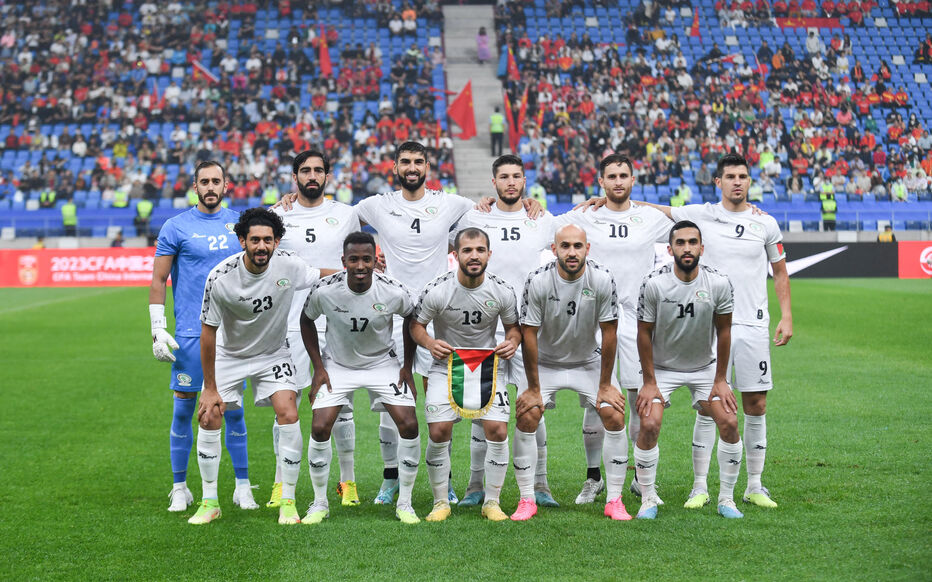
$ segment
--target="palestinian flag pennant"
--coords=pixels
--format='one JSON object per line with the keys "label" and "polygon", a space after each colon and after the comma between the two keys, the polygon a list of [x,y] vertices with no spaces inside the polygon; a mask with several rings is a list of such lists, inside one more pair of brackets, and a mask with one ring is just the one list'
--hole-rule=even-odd
{"label": "palestinian flag pennant", "polygon": [[448,396],[451,407],[461,418],[470,419],[481,417],[491,408],[497,388],[497,382],[499,358],[492,349],[455,348],[448,358]]}

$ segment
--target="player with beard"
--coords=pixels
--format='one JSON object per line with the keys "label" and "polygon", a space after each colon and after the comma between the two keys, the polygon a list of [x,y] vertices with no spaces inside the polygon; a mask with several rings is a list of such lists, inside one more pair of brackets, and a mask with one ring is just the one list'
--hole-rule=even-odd
{"label": "player with beard", "polygon": [[[473,227],[483,230],[492,240],[496,250],[489,258],[489,269],[512,286],[519,298],[522,293],[528,274],[539,266],[541,252],[550,248],[554,217],[546,212],[535,221],[530,218],[523,202],[525,193],[526,181],[521,159],[513,155],[504,155],[496,159],[492,166],[492,183],[498,198],[488,213],[475,209],[468,211],[458,223],[457,230]],[[473,420],[470,440],[470,480],[460,506],[474,506],[482,503],[484,499],[483,481],[486,452],[485,432],[481,421]],[[535,497],[538,505],[553,507],[558,506],[550,492],[546,476],[546,426],[542,417],[537,431],[538,463],[535,478]],[[520,346],[514,357],[507,362],[509,382],[515,384],[519,394],[526,389],[527,383]],[[504,329],[500,326],[496,333],[496,342],[504,342]]]}
{"label": "player with beard", "polygon": [[[159,361],[172,362],[170,387],[174,393],[173,412],[169,438],[171,467],[174,476],[168,511],[184,511],[193,501],[193,496],[186,484],[186,476],[193,440],[192,422],[197,398],[203,383],[200,355],[201,325],[199,319],[205,282],[210,269],[239,249],[233,228],[238,219],[238,213],[221,206],[227,184],[225,171],[219,163],[205,160],[196,166],[193,185],[198,197],[197,206],[167,220],[159,232],[149,295],[149,307],[154,355]],[[253,499],[248,474],[247,433],[242,408],[225,412],[226,443],[234,469],[236,483],[233,498],[235,504],[245,509],[259,508]],[[171,275],[175,323],[175,338],[168,333],[164,307],[168,275]]]}
{"label": "player with beard", "polygon": [[740,468],[742,447],[737,427],[737,402],[726,379],[731,340],[731,319],[734,308],[733,290],[728,277],[709,267],[699,264],[703,251],[701,232],[694,222],[682,221],[675,224],[670,231],[668,251],[675,261],[662,267],[645,277],[641,286],[638,305],[638,346],[644,381],[637,398],[636,408],[641,420],[641,428],[634,451],[636,470],[642,493],[642,505],[637,515],[638,519],[654,519],[662,502],[656,493],[655,480],[659,458],[658,441],[664,410],[669,404],[669,396],[682,385],[691,390],[693,407],[713,419],[719,430],[718,455],[720,478],[718,513],[727,518],[743,518],[733,499],[733,492]]}
{"label": "player with beard", "polygon": [[[491,253],[489,237],[483,230],[468,228],[457,233],[454,245],[458,269],[435,278],[424,288],[415,310],[415,320],[411,325],[411,337],[433,356],[425,398],[429,438],[425,459],[434,499],[434,506],[426,521],[445,521],[451,512],[447,494],[449,488],[450,446],[453,424],[460,419],[452,408],[448,395],[448,357],[455,348],[493,349],[499,357],[507,360],[513,356],[521,340],[514,291],[505,281],[486,270]],[[482,516],[492,521],[504,521],[509,518],[501,509],[499,500],[509,461],[507,426],[510,414],[504,367],[498,369],[496,389],[489,409],[481,415],[487,446],[485,462],[485,501],[482,507]],[[498,343],[495,336],[499,320],[504,328],[504,340]],[[426,326],[434,322],[434,333],[430,332]]]}
{"label": "player with beard", "polygon": [[[320,151],[308,150],[300,153],[294,158],[292,178],[298,188],[298,195],[291,210],[287,211],[280,207],[273,210],[283,218],[286,229],[279,248],[293,253],[309,264],[325,268],[342,269],[343,240],[351,233],[359,230],[359,222],[354,207],[324,198],[323,194],[330,174],[330,163]],[[348,404],[339,414],[333,434],[340,466],[340,478],[338,489],[343,505],[351,506],[359,504],[354,468],[355,428],[352,404]],[[310,290],[295,293],[288,320],[288,344],[297,372],[296,383],[300,390],[311,385],[310,359],[302,341],[300,327],[300,315]],[[281,464],[277,461],[274,485],[268,507],[277,507],[281,494]],[[317,322],[322,347],[326,345],[324,334],[326,327],[325,317]],[[278,424],[273,426],[273,442],[278,460]]]}

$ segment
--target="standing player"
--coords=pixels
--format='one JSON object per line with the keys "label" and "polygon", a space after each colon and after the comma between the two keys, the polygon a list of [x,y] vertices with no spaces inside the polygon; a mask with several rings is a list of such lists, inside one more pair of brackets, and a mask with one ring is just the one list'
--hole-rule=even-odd
{"label": "standing player", "polygon": [[[487,348],[492,346],[499,357],[510,360],[521,341],[514,292],[507,283],[493,274],[485,272],[490,255],[489,238],[481,229],[468,228],[458,233],[454,244],[458,270],[438,277],[427,285],[420,297],[411,327],[412,338],[435,358],[429,374],[426,396],[426,418],[429,429],[429,440],[425,460],[435,503],[426,521],[443,521],[451,514],[450,504],[447,498],[450,461],[449,451],[453,424],[460,419],[449,404],[447,382],[447,358],[455,348]],[[487,440],[485,498],[481,516],[493,521],[503,521],[509,518],[501,509],[499,500],[509,460],[507,426],[510,412],[504,370],[500,369],[491,408],[481,416]],[[505,341],[495,344],[495,334],[499,318],[505,330]],[[426,327],[433,320],[435,335],[431,336]]]}
{"label": "standing player", "polygon": [[[184,511],[193,501],[193,496],[186,484],[186,476],[193,440],[192,422],[198,393],[203,383],[199,341],[201,330],[199,319],[205,281],[210,270],[219,262],[236,252],[237,247],[233,228],[239,213],[220,207],[227,184],[224,168],[218,162],[206,161],[198,164],[195,170],[193,187],[198,199],[197,206],[166,221],[159,233],[153,268],[153,276],[149,294],[149,307],[154,355],[159,361],[172,362],[171,388],[174,392],[173,418],[170,430],[170,456],[174,480],[168,511]],[[226,427],[226,445],[231,457],[236,480],[233,502],[244,509],[259,508],[254,501],[248,476],[247,433],[242,409],[228,411],[224,416]],[[168,333],[164,307],[168,275],[172,279],[176,340]]]}
{"label": "standing player", "polygon": [[[573,211],[557,218],[557,224],[575,224],[584,229],[591,246],[591,257],[609,269],[614,276],[621,311],[618,329],[618,360],[615,375],[623,389],[628,391],[628,402],[633,404],[642,383],[640,362],[638,357],[636,308],[640,280],[654,268],[655,254],[655,243],[667,241],[670,224],[669,219],[661,212],[647,205],[631,201],[630,196],[636,179],[631,161],[622,154],[610,154],[600,161],[599,183],[605,193],[605,205],[596,212]],[[577,504],[591,503],[604,488],[600,470],[604,432],[601,420],[595,408],[585,407],[582,430],[587,462],[587,475],[582,489],[576,499]],[[639,418],[632,406],[628,430],[632,445],[638,440]],[[639,494],[636,479],[631,484],[632,492]]]}
{"label": "standing player", "polygon": [[[404,523],[413,524],[419,520],[411,504],[411,495],[417,474],[420,455],[418,424],[415,412],[414,385],[410,368],[415,346],[407,330],[415,304],[410,292],[400,283],[384,274],[373,273],[376,263],[376,244],[371,234],[356,232],[347,236],[343,244],[342,264],[347,269],[322,280],[311,289],[301,316],[302,335],[314,369],[309,398],[313,408],[312,437],[309,444],[308,459],[315,497],[302,523],[315,524],[329,516],[327,490],[331,458],[330,434],[342,407],[349,403],[355,389],[368,388],[372,401],[390,414],[400,433],[399,496],[395,515]],[[392,339],[393,315],[404,317],[403,366],[398,367],[397,348]],[[322,356],[314,320],[326,316],[327,347]]]}
{"label": "standing player", "polygon": [[[541,251],[548,249],[552,240],[553,216],[546,212],[536,220],[531,220],[523,203],[526,182],[521,159],[511,154],[497,158],[492,166],[492,183],[497,193],[497,199],[488,213],[473,209],[466,213],[456,226],[460,229],[475,227],[481,229],[495,242],[496,252],[489,257],[489,270],[510,284],[520,298],[528,274],[538,266]],[[478,505],[484,500],[483,481],[486,450],[485,432],[481,421],[473,420],[470,442],[471,476],[464,498],[459,502],[460,506]],[[559,506],[551,495],[546,476],[546,427],[543,417],[536,432],[538,460],[534,486],[536,502],[540,505],[554,507]],[[527,384],[520,347],[514,357],[507,362],[510,382],[516,385],[519,391],[526,389]],[[499,327],[496,333],[496,342],[501,343],[505,339],[503,327]]]}
{"label": "standing player", "polygon": [[[521,322],[524,342],[523,353],[528,386],[517,398],[514,465],[520,496],[518,507],[511,519],[517,521],[528,520],[537,513],[533,490],[533,469],[538,461],[534,434],[546,404],[558,389],[572,389],[581,395],[581,402],[597,410],[605,427],[604,455],[605,459],[608,502],[604,514],[616,520],[630,520],[621,499],[627,466],[628,444],[624,431],[624,398],[619,388],[612,383],[617,340],[618,300],[613,276],[607,269],[587,258],[589,247],[584,230],[574,225],[566,225],[557,230],[552,247],[556,260],[532,273],[525,284],[521,308]],[[597,332],[601,332],[601,348],[597,341]]]}
{"label": "standing player", "polygon": [[[721,189],[722,199],[718,204],[691,205],[667,209],[673,221],[690,220],[698,225],[704,234],[707,264],[728,276],[735,288],[735,296],[729,376],[733,375],[733,386],[741,393],[744,416],[744,437],[748,482],[743,501],[763,507],[777,507],[761,481],[767,446],[765,417],[767,392],[773,388],[768,334],[769,320],[767,289],[767,264],[772,267],[776,294],[780,305],[781,318],[775,329],[774,345],[786,345],[793,334],[789,277],[779,228],[773,216],[753,214],[747,198],[750,178],[746,160],[738,154],[727,154],[718,161],[715,183]],[[698,508],[709,501],[706,479],[715,439],[715,425],[713,419],[699,412],[695,421],[693,444],[694,484],[687,508]]]}
{"label": "standing player", "polygon": [[296,290],[308,288],[319,280],[321,272],[288,253],[276,250],[285,230],[281,218],[270,210],[254,208],[243,212],[234,228],[243,251],[220,263],[211,270],[203,292],[201,354],[204,383],[198,414],[199,428],[197,440],[198,459],[203,485],[203,498],[200,508],[188,521],[193,524],[206,524],[221,516],[217,493],[217,477],[220,461],[219,433],[225,408],[241,408],[243,403],[243,381],[249,379],[252,383],[255,405],[274,407],[279,430],[279,444],[282,460],[282,497],[279,509],[279,524],[300,523],[294,500],[303,444],[296,404],[295,369],[286,344],[288,310]]}
{"label": "standing player", "polygon": [[669,236],[669,252],[675,261],[656,270],[643,279],[638,306],[638,346],[644,381],[637,398],[636,410],[641,418],[641,428],[634,452],[635,464],[643,500],[637,518],[654,519],[662,502],[656,494],[655,481],[659,459],[658,440],[664,408],[669,406],[669,396],[680,386],[686,385],[692,393],[693,407],[714,419],[720,434],[718,457],[720,469],[720,488],[717,512],[727,518],[744,517],[734,504],[733,492],[740,468],[742,450],[737,428],[737,402],[725,379],[730,348],[731,316],[734,306],[732,286],[726,276],[698,262],[703,251],[701,233],[694,223],[682,220],[673,226]]}
{"label": "standing player", "polygon": [[[294,158],[292,178],[297,187],[298,195],[292,210],[274,209],[285,221],[286,231],[279,248],[291,252],[311,264],[326,268],[341,269],[342,244],[347,235],[359,229],[359,221],[354,208],[342,203],[326,199],[322,196],[330,174],[330,163],[320,151],[307,150],[300,153]],[[354,471],[355,426],[351,400],[336,419],[335,441],[340,467],[340,481],[339,488],[343,505],[355,505],[359,503]],[[311,385],[310,359],[302,341],[299,320],[309,291],[296,292],[288,318],[288,344],[297,373],[295,380],[297,386],[302,389]],[[281,464],[277,461],[273,492],[267,507],[277,507],[281,494]],[[273,441],[278,459],[277,424],[273,429]],[[323,336],[325,322],[322,318],[318,328]]]}

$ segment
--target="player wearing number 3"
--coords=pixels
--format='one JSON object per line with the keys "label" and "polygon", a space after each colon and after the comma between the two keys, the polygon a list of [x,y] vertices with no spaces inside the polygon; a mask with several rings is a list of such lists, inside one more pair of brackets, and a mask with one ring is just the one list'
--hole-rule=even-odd
{"label": "player wearing number 3", "polygon": [[286,345],[287,317],[295,291],[308,288],[320,279],[321,271],[307,265],[302,259],[276,249],[285,231],[281,217],[265,209],[254,208],[242,213],[234,229],[243,250],[218,264],[210,273],[205,286],[201,314],[201,359],[204,381],[198,412],[197,452],[203,487],[203,500],[197,513],[188,520],[193,524],[204,524],[220,517],[221,512],[217,498],[217,479],[220,461],[220,429],[225,409],[241,408],[243,401],[243,380],[251,380],[255,406],[273,406],[280,429],[279,446],[283,467],[282,499],[278,523],[287,524],[300,523],[294,500],[303,444],[296,404],[295,368]]}

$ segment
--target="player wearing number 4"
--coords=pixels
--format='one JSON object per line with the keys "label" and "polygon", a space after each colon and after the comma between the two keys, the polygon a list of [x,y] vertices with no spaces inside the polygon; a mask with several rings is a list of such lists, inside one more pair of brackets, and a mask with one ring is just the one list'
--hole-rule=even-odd
{"label": "player wearing number 4", "polygon": [[200,507],[189,523],[206,524],[222,516],[216,491],[220,460],[220,431],[224,410],[241,408],[243,403],[243,381],[251,380],[255,406],[273,406],[279,428],[279,447],[282,463],[282,498],[279,510],[279,524],[300,523],[294,500],[303,444],[296,404],[295,368],[286,345],[288,311],[295,291],[308,288],[319,280],[321,272],[298,258],[277,249],[285,229],[280,217],[266,209],[254,208],[242,213],[234,229],[243,251],[218,264],[210,272],[204,289],[201,316],[201,358],[204,381],[198,412],[197,452],[203,487],[203,499]]}
{"label": "player wearing number 4", "polygon": [[[325,278],[311,288],[300,318],[302,337],[314,368],[309,394],[313,410],[312,436],[308,449],[308,459],[315,498],[302,522],[315,525],[330,515],[327,492],[332,452],[330,442],[331,431],[342,407],[349,403],[355,389],[368,388],[374,410],[386,410],[399,430],[399,492],[395,515],[404,523],[413,524],[419,521],[411,504],[411,496],[418,470],[420,447],[411,367],[415,346],[407,329],[415,303],[406,287],[386,275],[373,272],[376,264],[376,244],[371,234],[356,232],[347,236],[343,244],[342,263],[347,270]],[[403,342],[404,350],[403,366],[398,367],[396,347],[392,338],[393,318],[396,314],[404,318]],[[326,350],[321,353],[315,320],[321,316],[326,316]]]}
{"label": "player wearing number 4", "polygon": [[662,502],[656,493],[655,482],[659,457],[658,439],[664,410],[673,391],[684,385],[690,389],[694,408],[713,419],[719,430],[718,457],[720,469],[719,513],[727,518],[743,518],[732,498],[740,467],[742,450],[737,428],[737,402],[727,383],[726,375],[731,336],[731,315],[734,309],[732,285],[726,276],[699,263],[703,250],[701,234],[694,222],[682,221],[674,225],[669,236],[669,252],[675,260],[646,276],[641,286],[638,305],[638,348],[644,381],[635,403],[641,426],[634,452],[636,471],[642,494],[642,504],[637,515],[638,519],[654,519]]}
{"label": "player wearing number 4", "polygon": [[[237,252],[238,247],[233,229],[239,213],[220,206],[228,183],[223,167],[215,161],[203,161],[196,166],[193,185],[199,199],[196,207],[166,221],[159,233],[154,262],[149,298],[153,353],[158,360],[172,363],[171,388],[174,392],[173,416],[169,436],[171,465],[174,477],[168,510],[174,512],[184,511],[193,501],[193,496],[186,484],[186,475],[192,446],[194,441],[192,425],[198,393],[203,383],[200,356],[201,325],[199,319],[205,281],[211,269],[219,262]],[[242,408],[225,412],[226,446],[231,458],[236,480],[233,502],[244,509],[256,509],[248,474],[247,433]],[[168,333],[164,307],[168,276],[171,275],[174,304],[175,338]]]}
{"label": "player wearing number 4", "polygon": [[[411,335],[418,344],[429,350],[434,359],[430,372],[426,398],[426,418],[429,429],[429,440],[425,460],[435,503],[426,521],[443,521],[451,514],[450,504],[447,497],[450,461],[449,448],[453,426],[460,418],[453,408],[448,395],[448,358],[455,348],[494,348],[495,354],[507,360],[514,355],[520,342],[515,296],[511,286],[497,276],[485,272],[490,255],[489,236],[478,228],[467,228],[457,234],[454,244],[454,252],[459,268],[436,278],[425,287],[419,300],[411,327]],[[485,501],[482,507],[482,516],[493,521],[504,521],[508,518],[500,506],[499,499],[508,464],[507,423],[510,415],[504,366],[500,366],[495,384],[495,390],[485,412],[479,416],[483,421],[487,446],[485,465]],[[499,318],[504,328],[505,340],[495,345],[495,335]],[[431,337],[426,324],[434,322],[435,337]]]}
{"label": "player wearing number 4", "polygon": [[[534,434],[546,406],[560,388],[574,390],[581,396],[581,404],[597,409],[605,429],[603,452],[606,476],[607,502],[603,513],[615,520],[630,520],[621,498],[628,461],[628,443],[624,430],[625,400],[613,377],[617,341],[618,301],[614,278],[609,270],[586,258],[590,249],[584,230],[572,223],[557,230],[552,248],[557,260],[531,273],[525,285],[521,306],[524,362],[528,388],[519,394],[516,404],[514,468],[520,495],[519,506],[510,519],[517,521],[528,520],[537,513],[534,490],[534,470],[537,464],[537,448]],[[601,332],[601,346],[597,341],[597,332]]]}

